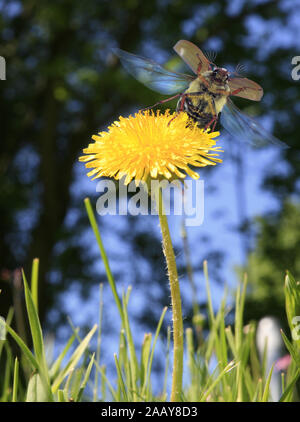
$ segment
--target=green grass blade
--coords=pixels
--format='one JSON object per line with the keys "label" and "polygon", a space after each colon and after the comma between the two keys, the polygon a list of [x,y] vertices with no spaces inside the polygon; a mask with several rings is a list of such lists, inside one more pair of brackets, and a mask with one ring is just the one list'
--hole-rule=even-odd
{"label": "green grass blade", "polygon": [[84,202],[90,223],[94,233],[100,252],[104,265],[107,277],[118,309],[121,317],[122,322],[124,323],[123,309],[122,308],[121,301],[118,295],[114,278],[111,271],[106,253],[100,234],[98,227],[92,207],[89,198],[85,198]]}
{"label": "green grass blade", "polygon": [[19,362],[17,356],[15,359],[14,368],[13,385],[12,402],[17,402],[17,398],[19,381]]}
{"label": "green grass blade", "polygon": [[141,351],[140,366],[140,374],[141,384],[143,388],[144,389],[147,379],[147,372],[149,359],[150,355],[152,338],[152,334],[147,332],[144,336],[144,338]]}
{"label": "green grass blade", "polygon": [[94,364],[95,354],[93,354],[88,365],[87,369],[86,369],[84,377],[79,390],[78,396],[76,397],[76,401],[80,401],[83,393],[85,389],[90,376],[93,365]]}
{"label": "green grass blade", "polygon": [[208,265],[206,259],[203,263],[203,267],[205,279],[207,296],[207,302],[209,318],[211,326],[215,325],[214,324],[214,320],[215,320],[213,308],[212,299],[211,295],[209,282],[208,267]]}
{"label": "green grass blade", "polygon": [[292,380],[284,390],[284,391],[279,400],[279,402],[286,402],[291,401],[291,399],[293,392],[294,387],[299,377],[300,373],[300,369],[297,369],[295,374]]}
{"label": "green grass blade", "polygon": [[82,376],[84,371],[83,367],[82,367],[75,369],[70,372],[70,373],[65,384],[65,388],[64,389],[69,401],[76,402],[79,393]]}
{"label": "green grass blade", "polygon": [[57,393],[58,398],[58,402],[66,402],[67,400],[65,399],[65,395],[63,390],[59,389]]}
{"label": "green grass blade", "polygon": [[211,382],[211,379],[208,380],[208,385],[204,388],[205,392],[201,395],[200,401],[206,401],[212,391],[219,382],[220,382],[224,375],[239,365],[234,363],[232,360],[219,374],[216,378],[216,379]]}
{"label": "green grass blade", "polygon": [[39,264],[39,260],[40,259],[36,258],[34,259],[33,260],[32,268],[31,281],[31,290],[33,301],[35,305],[37,311],[38,313],[38,274]]}
{"label": "green grass blade", "polygon": [[8,325],[6,325],[7,332],[10,334],[19,346],[21,350],[22,351],[29,362],[33,370],[39,370],[39,364],[37,360],[30,350],[26,345],[20,336]]}
{"label": "green grass blade", "polygon": [[248,367],[244,369],[244,379],[245,387],[247,391],[247,395],[251,398],[254,396],[255,392],[255,384],[253,381],[252,375],[250,372],[250,371],[249,367]]}
{"label": "green grass blade", "polygon": [[[120,384],[123,395],[125,401],[128,401],[128,398],[125,385],[122,374],[120,366],[118,361],[117,356],[118,355],[114,354],[114,358],[117,371],[118,376],[118,380]],[[117,400],[120,401],[122,400]]]}
{"label": "green grass blade", "polygon": [[133,394],[133,401],[136,401],[137,399],[135,392],[137,388],[137,383],[139,376],[139,367],[137,358],[134,344],[131,331],[129,321],[127,309],[128,295],[126,299],[123,293],[123,309],[124,323],[124,327],[128,344],[129,354],[130,358],[129,360],[129,364],[131,383],[130,383]]}
{"label": "green grass blade", "polygon": [[288,339],[284,332],[281,329],[281,334],[285,344],[298,369],[300,369],[300,358],[298,350],[294,346]]}
{"label": "green grass blade", "polygon": [[35,356],[38,362],[41,369],[44,373],[45,378],[48,379],[48,374],[45,354],[43,338],[42,331],[39,319],[32,295],[28,286],[24,272],[23,271],[23,276],[25,296],[26,306],[30,327],[32,337],[33,345]]}
{"label": "green grass blade", "polygon": [[237,359],[240,363],[237,369],[236,376],[237,396],[236,401],[240,402],[243,401],[244,395],[246,391],[243,378],[244,372],[245,360],[243,354],[244,349],[243,344],[243,317],[245,297],[246,293],[247,281],[247,277],[245,277],[242,287],[242,291],[240,285],[238,286],[236,295],[235,308],[235,346],[237,354]]}
{"label": "green grass blade", "polygon": [[258,379],[256,389],[253,396],[251,401],[254,402],[256,402],[261,401],[262,393],[262,378]]}
{"label": "green grass blade", "polygon": [[[38,315],[37,310],[34,303],[31,292],[28,286],[24,272],[22,271],[24,286],[26,308],[29,322],[32,339],[33,343],[34,353],[39,366],[39,375],[45,391],[45,394],[47,394],[47,401],[53,401],[53,397],[51,391],[49,376],[46,360],[45,353],[42,331]],[[34,379],[32,383],[38,384]],[[40,393],[40,386],[38,391]]]}
{"label": "green grass blade", "polygon": [[[101,283],[99,287],[99,321],[98,326],[97,341],[96,356],[96,360],[99,364],[100,360],[100,357],[101,339],[102,321],[103,309],[103,298],[102,300],[103,294],[103,284]],[[97,401],[98,395],[98,381],[99,383],[98,376],[98,372],[96,369],[95,374],[94,384],[93,395],[93,402]]]}
{"label": "green grass blade", "polygon": [[273,364],[269,372],[266,382],[261,402],[267,402],[269,400],[270,390],[270,382],[272,377],[274,366],[274,364]]}
{"label": "green grass blade", "polygon": [[225,332],[228,344],[229,344],[231,351],[235,359],[237,360],[238,358],[235,342],[235,340],[232,331],[231,326],[229,326],[225,328]]}
{"label": "green grass blade", "polygon": [[102,401],[106,401],[106,383],[107,385],[105,378],[106,372],[106,368],[104,365],[100,368],[103,370],[104,376],[101,374],[101,391]]}
{"label": "green grass blade", "polygon": [[168,326],[167,333],[167,348],[166,357],[165,370],[163,387],[162,398],[163,401],[166,401],[167,397],[167,385],[169,366],[170,353],[171,335],[171,328],[172,327]]}
{"label": "green grass blade", "polygon": [[285,391],[285,386],[286,388],[285,383],[285,374],[283,371],[281,374],[281,385],[282,395],[283,395]]}
{"label": "green grass blade", "polygon": [[167,307],[165,307],[162,312],[160,319],[157,326],[156,332],[155,334],[152,348],[149,361],[149,365],[147,379],[147,386],[148,384],[147,392],[147,396],[149,396],[150,388],[150,379],[152,366],[153,360],[154,352],[159,334],[162,324],[163,320],[167,310]]}
{"label": "green grass blade", "polygon": [[[48,402],[49,400],[49,394],[48,387],[45,383],[42,376],[38,373],[34,373],[30,378],[27,389],[26,402]],[[51,401],[53,401],[52,398]]]}
{"label": "green grass blade", "polygon": [[[8,324],[10,326],[13,316],[14,312],[14,309],[11,307],[10,306],[6,319],[0,316],[0,358],[1,356],[3,347],[6,341],[7,327]],[[1,294],[1,290],[0,292]]]}
{"label": "green grass blade", "polygon": [[[291,333],[295,331],[294,321],[294,317],[300,316],[300,282],[297,282],[288,270],[285,279],[285,287],[284,291],[285,295],[285,303],[286,313]],[[300,347],[300,343],[299,334],[296,329],[296,335],[294,340],[296,344]]]}
{"label": "green grass blade", "polygon": [[104,398],[104,386],[108,385],[107,386],[112,396],[113,400],[117,402],[118,400],[117,392],[115,390],[108,379],[106,375],[105,368],[104,366],[100,367],[96,361],[94,363],[97,371],[99,371],[101,375],[102,379],[102,398]]}
{"label": "green grass blade", "polygon": [[52,392],[55,393],[58,389],[63,380],[69,375],[71,371],[73,371],[78,362],[87,348],[89,343],[97,328],[97,327],[96,323],[93,327],[81,342],[77,348],[75,350],[69,360],[66,366],[57,376],[53,382],[52,387]]}
{"label": "green grass blade", "polygon": [[186,338],[187,360],[190,376],[190,380],[191,386],[190,391],[191,399],[192,403],[197,401],[198,391],[197,373],[198,373],[196,364],[195,363],[195,352],[193,335],[194,335],[192,328],[188,327],[186,330],[186,334],[185,338]]}
{"label": "green grass blade", "polygon": [[225,298],[223,299],[221,307],[222,311],[220,319],[219,334],[219,351],[218,355],[220,360],[222,364],[222,368],[223,368],[227,365],[228,359],[228,354],[226,338],[225,327]]}
{"label": "green grass blade", "polygon": [[7,343],[5,345],[6,359],[4,371],[4,374],[1,374],[2,388],[3,388],[2,395],[0,398],[0,402],[1,401],[5,402],[9,400],[10,396],[10,376],[12,369],[13,359],[11,351]]}
{"label": "green grass blade", "polygon": [[75,331],[69,339],[66,345],[63,350],[59,355],[55,361],[52,365],[49,371],[50,377],[53,378],[57,376],[57,374],[59,371],[63,360],[73,343],[77,335],[78,331],[78,329],[75,329]]}

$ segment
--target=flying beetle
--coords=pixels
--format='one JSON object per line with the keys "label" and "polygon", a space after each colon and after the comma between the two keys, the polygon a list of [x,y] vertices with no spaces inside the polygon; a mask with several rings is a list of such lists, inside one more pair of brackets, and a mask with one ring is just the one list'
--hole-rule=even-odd
{"label": "flying beetle", "polygon": [[149,59],[129,53],[120,49],[113,49],[114,53],[118,56],[124,68],[139,81],[149,88],[162,94],[173,95],[166,99],[158,102],[149,108],[153,107],[165,102],[178,98],[176,112],[186,112],[193,121],[197,122],[198,126],[205,129],[209,128],[214,129],[220,115],[220,123],[231,135],[240,140],[246,141],[255,146],[261,146],[271,143],[286,149],[287,145],[275,137],[252,118],[244,113],[235,106],[230,97],[236,96],[255,101],[260,101],[263,95],[263,88],[253,81],[234,73],[230,73],[226,68],[215,66],[195,44],[185,40],[180,40],[173,47],[175,51],[195,73],[196,77],[187,74],[177,73],[167,70],[157,63]]}

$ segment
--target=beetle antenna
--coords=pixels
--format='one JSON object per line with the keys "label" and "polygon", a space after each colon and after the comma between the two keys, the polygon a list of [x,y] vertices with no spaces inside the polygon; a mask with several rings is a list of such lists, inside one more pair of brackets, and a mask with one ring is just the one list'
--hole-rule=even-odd
{"label": "beetle antenna", "polygon": [[245,76],[246,74],[246,66],[244,64],[238,63],[235,70],[233,74],[236,76]]}
{"label": "beetle antenna", "polygon": [[204,50],[204,54],[210,63],[214,64],[215,61],[217,56],[217,52],[212,50]]}

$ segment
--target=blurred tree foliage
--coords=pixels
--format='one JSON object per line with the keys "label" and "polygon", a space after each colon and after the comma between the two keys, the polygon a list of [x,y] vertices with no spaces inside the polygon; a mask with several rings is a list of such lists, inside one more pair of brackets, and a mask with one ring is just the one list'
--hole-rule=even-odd
{"label": "blurred tree foliage", "polygon": [[245,312],[245,317],[249,319],[256,319],[261,318],[267,315],[272,315],[278,318],[284,328],[287,328],[287,324],[285,310],[285,300],[282,293],[284,284],[284,276],[286,270],[292,268],[296,279],[299,280],[300,276],[300,204],[286,201],[279,213],[275,213],[262,217],[257,218],[256,224],[257,236],[256,247],[250,254],[248,260],[246,270],[248,274],[250,283],[250,290],[246,299]]}
{"label": "blurred tree foliage", "polygon": [[[173,58],[172,47],[178,39],[185,38],[207,49],[218,50],[218,63],[247,64],[248,76],[261,83],[267,93],[265,102],[275,119],[275,131],[278,137],[287,140],[291,147],[298,145],[299,92],[290,76],[292,56],[297,54],[295,36],[291,42],[275,44],[272,38],[282,30],[288,31],[297,1],[228,1],[170,0],[145,1],[134,0],[0,0],[0,55],[7,60],[7,81],[0,81],[0,101],[1,133],[0,154],[0,266],[2,292],[0,296],[0,314],[5,315],[12,302],[12,285],[18,286],[13,270],[22,266],[29,275],[33,257],[40,257],[40,316],[44,323],[49,310],[56,307],[59,316],[61,313],[57,295],[76,282],[86,296],[90,283],[95,280],[94,256],[88,253],[88,248],[79,241],[88,228],[82,200],[86,193],[71,187],[77,172],[74,166],[82,148],[88,144],[91,136],[121,114],[127,114],[133,110],[154,103],[162,97],[139,84],[124,73],[110,49],[116,46],[163,62]],[[134,224],[131,220],[120,236],[132,242],[132,250],[137,251],[149,265],[137,282],[147,283],[160,280],[166,276],[155,274],[162,267],[159,239],[134,231],[138,218]],[[282,200],[299,191],[299,151],[292,148],[283,152],[288,170],[284,176],[273,174],[271,169],[266,169],[266,187]],[[274,255],[273,265],[269,257],[265,264],[262,256],[257,268],[276,266],[276,256],[282,263],[290,262],[285,256],[291,252],[282,248],[280,257]],[[166,282],[157,285],[161,289],[154,299],[159,304],[169,304]],[[265,244],[271,241],[272,228],[267,221],[260,227],[264,230]],[[257,103],[248,106],[261,115],[268,110]],[[144,310],[150,319],[153,306]],[[180,61],[169,62],[176,67]],[[51,322],[54,324],[59,321],[59,317]],[[280,210],[280,218],[286,209]]]}

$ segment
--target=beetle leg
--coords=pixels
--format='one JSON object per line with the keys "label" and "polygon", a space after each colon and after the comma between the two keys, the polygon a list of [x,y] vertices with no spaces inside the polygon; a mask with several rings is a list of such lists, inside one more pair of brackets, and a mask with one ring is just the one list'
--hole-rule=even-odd
{"label": "beetle leg", "polygon": [[177,110],[175,115],[168,123],[168,127],[172,121],[178,116],[179,112],[182,112],[184,108],[184,103],[185,99],[188,94],[182,94],[182,98],[181,98],[179,111]]}
{"label": "beetle leg", "polygon": [[204,130],[206,130],[213,124],[212,132],[213,131],[214,131],[217,121],[217,116],[215,115],[211,120],[205,127]]}
{"label": "beetle leg", "polygon": [[161,104],[165,103],[174,99],[183,95],[184,94],[181,93],[177,94],[173,96],[166,99],[160,101],[151,106],[145,108],[140,110],[140,111],[144,111],[154,107]]}
{"label": "beetle leg", "polygon": [[216,130],[215,129],[215,128],[217,121],[217,116],[214,121],[212,131]]}

